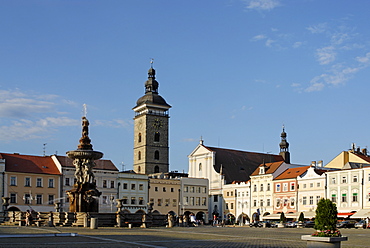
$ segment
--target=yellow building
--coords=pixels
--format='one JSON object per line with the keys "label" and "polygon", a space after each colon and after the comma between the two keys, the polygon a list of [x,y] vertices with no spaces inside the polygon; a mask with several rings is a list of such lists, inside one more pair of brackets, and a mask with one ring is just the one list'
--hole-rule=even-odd
{"label": "yellow building", "polygon": [[342,169],[348,162],[360,164],[366,164],[370,163],[370,158],[367,153],[367,149],[363,149],[357,148],[353,145],[351,150],[347,151],[343,151],[337,156],[327,164],[324,166],[328,168],[333,168]]}
{"label": "yellow building", "polygon": [[2,191],[4,196],[9,198],[9,210],[19,211],[33,210],[39,212],[55,211],[55,203],[59,202],[60,198],[60,180],[61,174],[50,156],[36,156],[13,154],[0,153],[0,165],[4,170],[4,182],[2,186]]}

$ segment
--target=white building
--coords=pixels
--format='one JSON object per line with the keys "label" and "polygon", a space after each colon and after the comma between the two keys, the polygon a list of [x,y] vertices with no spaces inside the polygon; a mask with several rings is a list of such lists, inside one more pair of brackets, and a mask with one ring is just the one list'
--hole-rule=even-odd
{"label": "white building", "polygon": [[134,213],[140,210],[147,212],[148,194],[148,181],[149,183],[148,175],[142,174],[137,174],[132,171],[128,172],[119,172],[117,181],[118,187],[118,199],[122,199],[122,209],[128,212]]}

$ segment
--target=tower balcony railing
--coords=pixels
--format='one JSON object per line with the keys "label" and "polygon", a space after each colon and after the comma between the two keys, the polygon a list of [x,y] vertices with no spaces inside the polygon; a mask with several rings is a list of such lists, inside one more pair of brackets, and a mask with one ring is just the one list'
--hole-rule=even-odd
{"label": "tower balcony railing", "polygon": [[149,115],[163,116],[167,117],[169,116],[169,112],[168,111],[164,111],[158,110],[160,111],[153,110],[149,110],[147,109],[139,112],[135,112],[135,117],[146,114]]}

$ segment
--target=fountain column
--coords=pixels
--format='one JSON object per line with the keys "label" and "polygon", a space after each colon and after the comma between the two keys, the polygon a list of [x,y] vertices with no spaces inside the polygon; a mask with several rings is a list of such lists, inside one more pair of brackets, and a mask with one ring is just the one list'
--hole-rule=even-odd
{"label": "fountain column", "polygon": [[69,151],[66,153],[69,158],[73,159],[73,163],[76,168],[75,174],[76,182],[71,190],[67,191],[67,194],[70,200],[70,205],[69,212],[99,212],[99,196],[102,194],[96,188],[95,177],[92,170],[95,165],[94,161],[99,159],[103,157],[103,153],[93,150],[90,138],[88,136],[89,131],[88,129],[89,123],[85,115],[82,119],[82,136],[79,141],[78,150]]}

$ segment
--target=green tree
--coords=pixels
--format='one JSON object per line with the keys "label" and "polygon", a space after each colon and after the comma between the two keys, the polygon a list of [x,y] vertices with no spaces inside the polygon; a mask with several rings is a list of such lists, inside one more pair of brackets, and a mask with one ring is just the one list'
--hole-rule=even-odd
{"label": "green tree", "polygon": [[305,213],[301,212],[299,217],[298,220],[298,221],[303,222],[304,220],[304,214]]}
{"label": "green tree", "polygon": [[280,217],[280,222],[283,223],[287,220],[286,219],[284,212],[281,212]]}
{"label": "green tree", "polygon": [[314,229],[322,231],[327,230],[334,231],[338,228],[336,228],[337,220],[337,208],[335,204],[331,200],[322,198],[318,203],[317,205]]}

